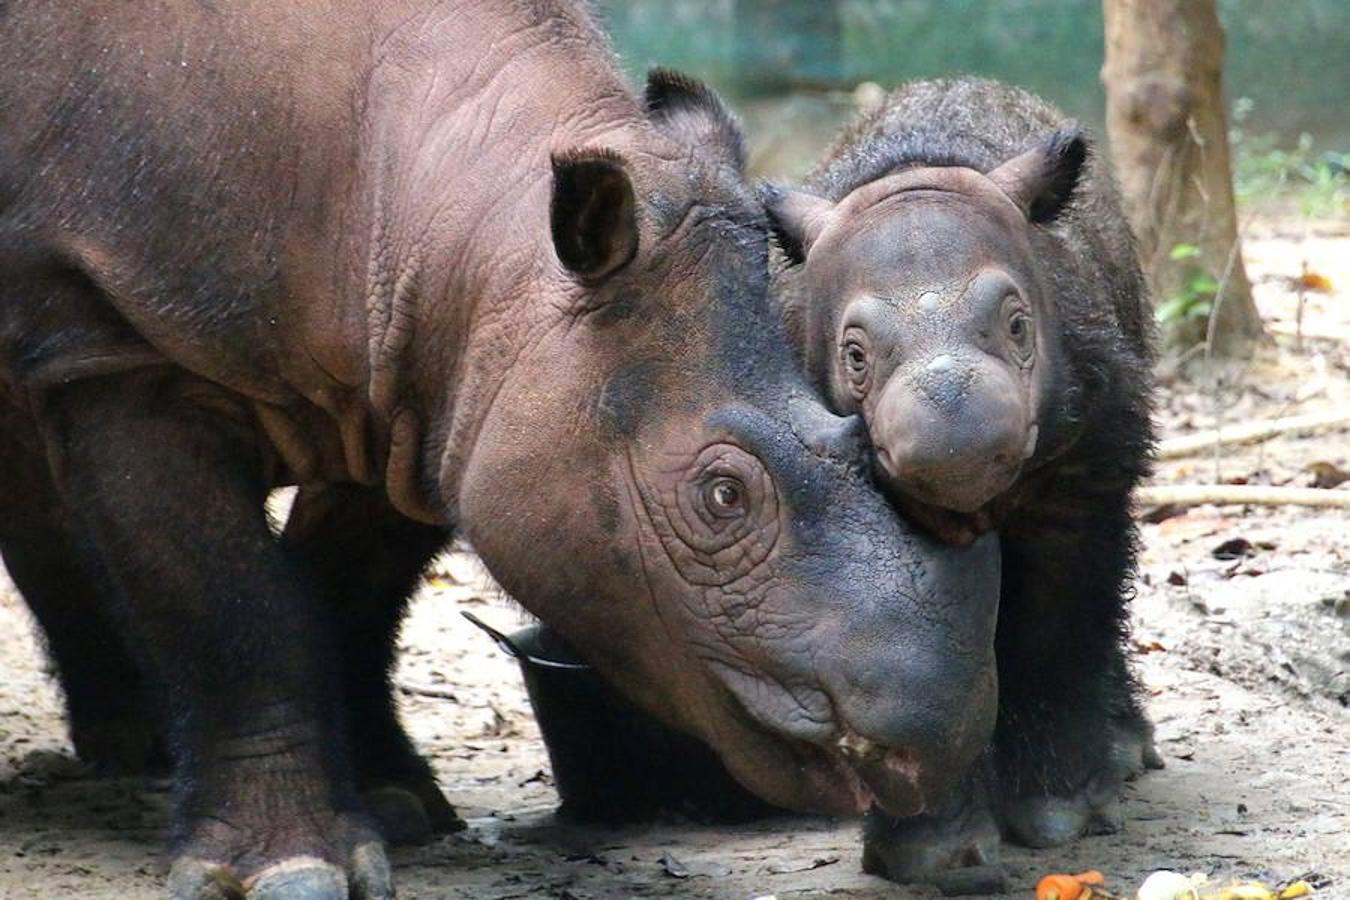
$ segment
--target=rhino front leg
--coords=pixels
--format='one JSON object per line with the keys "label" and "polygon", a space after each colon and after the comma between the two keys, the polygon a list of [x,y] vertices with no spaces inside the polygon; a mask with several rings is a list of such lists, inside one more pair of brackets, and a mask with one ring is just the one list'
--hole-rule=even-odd
{"label": "rhino front leg", "polygon": [[992,807],[989,789],[992,779],[992,752],[987,752],[937,807],[919,817],[893,818],[874,808],[867,815],[864,826],[863,871],[901,883],[929,883],[938,885],[945,895],[958,895],[1002,893],[1007,889],[1008,878],[1000,863],[1000,832]]}
{"label": "rhino front leg", "polygon": [[1032,847],[1054,846],[1088,833],[1112,833],[1120,827],[1119,798],[1124,783],[1148,768],[1162,767],[1125,656],[1127,601],[1136,536],[1126,494],[1082,498],[1056,516],[1009,529],[1003,536],[1004,580],[997,644],[1000,684],[1000,714],[995,736],[998,803],[1003,830],[1010,839]]}
{"label": "rhino front leg", "polygon": [[97,553],[128,631],[127,641],[141,648],[168,691],[175,729],[176,803],[170,894],[176,900],[227,898],[314,900],[393,897],[389,868],[378,836],[361,812],[351,769],[332,622],[307,575],[271,536],[264,515],[264,454],[247,408],[214,386],[168,370],[149,370],[66,385],[49,393],[43,419],[61,492],[74,524]]}
{"label": "rhino front leg", "polygon": [[430,560],[451,538],[448,530],[415,522],[398,513],[379,489],[347,484],[300,489],[281,539],[286,551],[305,565],[321,591],[338,629],[345,706],[350,720],[357,781],[365,803],[388,841],[413,844],[433,834],[460,830],[465,825],[439,789],[429,765],[419,756],[399,720],[389,683],[397,634],[410,597]]}

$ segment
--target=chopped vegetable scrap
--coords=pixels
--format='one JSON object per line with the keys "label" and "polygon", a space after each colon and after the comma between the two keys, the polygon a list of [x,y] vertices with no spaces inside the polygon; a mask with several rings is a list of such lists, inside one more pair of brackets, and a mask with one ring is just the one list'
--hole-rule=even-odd
{"label": "chopped vegetable scrap", "polygon": [[[1134,895],[1135,900],[1292,900],[1313,895],[1318,887],[1326,886],[1326,880],[1317,875],[1307,875],[1274,887],[1255,881],[1241,881],[1222,886],[1210,884],[1208,876],[1203,873],[1196,873],[1189,876],[1167,870],[1158,870],[1149,875]],[[1036,887],[1036,900],[1125,900],[1124,896],[1108,891],[1102,872],[1091,870],[1075,875],[1055,873],[1044,876]]]}
{"label": "chopped vegetable scrap", "polygon": [[1111,896],[1104,888],[1105,879],[1100,871],[1090,870],[1076,875],[1062,874],[1050,874],[1041,879],[1036,888],[1036,900],[1111,900]]}

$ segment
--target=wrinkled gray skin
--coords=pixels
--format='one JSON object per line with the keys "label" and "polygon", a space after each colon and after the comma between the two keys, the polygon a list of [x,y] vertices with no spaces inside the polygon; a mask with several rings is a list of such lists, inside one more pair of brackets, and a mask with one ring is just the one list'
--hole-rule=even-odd
{"label": "wrinkled gray skin", "polygon": [[1151,446],[1149,309],[1129,232],[1110,178],[1078,126],[1029,93],[990,81],[967,79],[906,84],[847,131],[800,190],[768,189],[770,211],[795,264],[783,271],[784,314],[806,366],[837,412],[862,414],[875,444],[878,472],[903,514],[946,542],[960,545],[998,528],[1003,553],[1003,587],[997,645],[1001,689],[999,724],[990,754],[942,808],[912,821],[873,817],[867,832],[867,868],[905,881],[951,866],[987,863],[996,856],[998,831],[1033,847],[1057,844],[1088,831],[1114,828],[1120,782],[1146,765],[1159,764],[1125,661],[1123,643],[1136,540],[1129,491],[1148,471]]}
{"label": "wrinkled gray skin", "polygon": [[[766,219],[743,181],[739,133],[713,94],[686,78],[657,72],[640,100],[623,86],[609,50],[581,5],[569,2],[23,3],[0,5],[0,552],[44,628],[64,678],[82,754],[132,756],[148,747],[145,709],[99,702],[134,674],[165,699],[178,777],[170,891],[175,900],[386,898],[393,888],[372,811],[388,835],[409,819],[452,828],[455,816],[397,722],[387,683],[398,620],[421,569],[455,529],[469,538],[496,579],[649,713],[710,743],[742,783],[783,807],[854,814],[877,802],[898,815],[920,812],[947,790],[987,740],[994,718],[998,553],[991,538],[963,550],[940,545],[897,518],[873,484],[860,421],[831,414],[799,374],[768,294]],[[279,540],[263,510],[271,487],[304,486]]]}

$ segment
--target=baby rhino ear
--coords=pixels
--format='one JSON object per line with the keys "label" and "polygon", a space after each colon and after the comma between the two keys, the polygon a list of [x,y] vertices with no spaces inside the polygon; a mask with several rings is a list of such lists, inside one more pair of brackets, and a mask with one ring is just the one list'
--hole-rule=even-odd
{"label": "baby rhino ear", "polygon": [[813,245],[830,222],[834,211],[834,204],[827,199],[804,192],[785,188],[768,182],[761,182],[756,189],[767,213],[773,230],[783,248],[794,264],[803,262]]}
{"label": "baby rhino ear", "polygon": [[1089,152],[1089,143],[1076,122],[1068,122],[1060,126],[1038,145],[998,166],[986,176],[1002,189],[1033,223],[1044,224],[1055,220],[1068,204],[1078,183]]}

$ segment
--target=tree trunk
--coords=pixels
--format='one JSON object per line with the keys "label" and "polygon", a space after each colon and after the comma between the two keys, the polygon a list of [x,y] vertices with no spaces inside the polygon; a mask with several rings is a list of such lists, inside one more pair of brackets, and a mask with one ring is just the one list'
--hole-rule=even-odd
{"label": "tree trunk", "polygon": [[1105,27],[1105,63],[1101,74],[1106,90],[1107,130],[1129,219],[1137,237],[1140,260],[1151,286],[1169,349],[1180,353],[1210,338],[1210,351],[1217,356],[1244,357],[1265,337],[1242,260],[1237,228],[1221,81],[1224,39],[1214,0],[1103,0]]}

